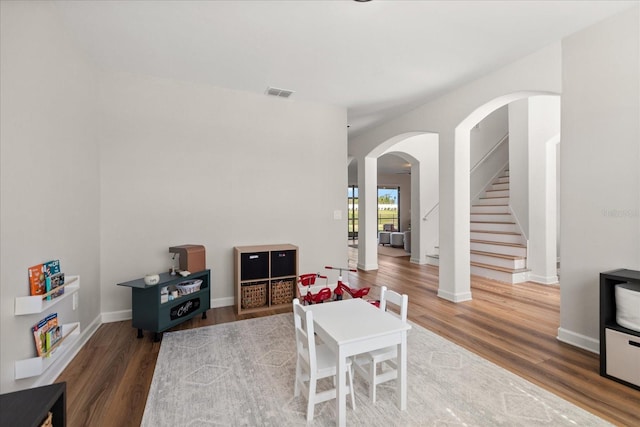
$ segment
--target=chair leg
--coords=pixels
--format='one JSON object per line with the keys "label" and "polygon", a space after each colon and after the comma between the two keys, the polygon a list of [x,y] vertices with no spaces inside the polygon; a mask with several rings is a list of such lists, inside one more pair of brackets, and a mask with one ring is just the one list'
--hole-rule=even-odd
{"label": "chair leg", "polygon": [[296,363],[295,383],[294,384],[294,397],[295,397],[299,396],[300,392],[300,387],[299,383],[301,376],[301,371],[299,363]]}
{"label": "chair leg", "polygon": [[316,392],[316,379],[310,379],[309,383],[308,392],[308,396],[307,417],[307,421],[312,421],[314,416],[314,412]]}

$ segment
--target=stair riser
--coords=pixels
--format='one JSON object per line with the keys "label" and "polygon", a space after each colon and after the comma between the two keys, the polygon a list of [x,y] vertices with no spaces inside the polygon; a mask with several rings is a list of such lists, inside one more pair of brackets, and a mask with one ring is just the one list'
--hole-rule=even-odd
{"label": "stair riser", "polygon": [[526,261],[523,259],[518,259],[514,260],[512,259],[498,258],[485,255],[475,254],[472,253],[470,256],[470,261],[494,266],[507,268],[514,269],[521,269],[526,268]]}
{"label": "stair riser", "polygon": [[507,197],[499,197],[501,198],[497,198],[479,199],[474,202],[474,206],[477,205],[508,205],[509,203],[509,198]]}
{"label": "stair riser", "polygon": [[491,187],[492,190],[509,190],[509,183],[499,183],[495,184],[494,182]]}
{"label": "stair riser", "polygon": [[477,205],[473,205],[470,209],[470,213],[481,213],[485,214],[500,213],[509,213],[509,206],[493,206]]}
{"label": "stair riser", "polygon": [[471,266],[471,274],[487,278],[494,280],[512,284],[521,283],[527,281],[527,272],[518,273],[512,274],[508,273],[484,268],[476,266]]}
{"label": "stair riser", "polygon": [[526,248],[507,246],[498,245],[494,245],[489,243],[470,242],[470,249],[477,251],[490,252],[500,254],[517,256],[522,257],[526,257],[527,253]]}
{"label": "stair riser", "polygon": [[510,190],[506,189],[504,190],[500,190],[486,191],[484,197],[509,197],[509,191]]}
{"label": "stair riser", "polygon": [[503,215],[491,214],[477,214],[475,213],[470,215],[471,222],[483,221],[484,222],[500,222],[498,223],[507,222],[513,222],[511,216],[502,214]]}
{"label": "stair riser", "polygon": [[501,178],[497,178],[494,182],[494,184],[505,183],[509,184],[509,177],[499,177]]}
{"label": "stair riser", "polygon": [[495,223],[475,222],[471,221],[470,227],[472,230],[485,231],[490,231],[513,232],[519,232],[516,224],[510,223]]}
{"label": "stair riser", "polygon": [[482,233],[471,231],[470,234],[470,238],[476,240],[484,240],[493,242],[506,243],[525,244],[524,238],[520,235],[501,234],[487,233]]}

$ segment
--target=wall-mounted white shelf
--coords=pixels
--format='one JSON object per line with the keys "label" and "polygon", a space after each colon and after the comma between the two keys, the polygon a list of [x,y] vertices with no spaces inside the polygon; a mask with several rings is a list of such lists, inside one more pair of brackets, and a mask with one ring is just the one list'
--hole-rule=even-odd
{"label": "wall-mounted white shelf", "polygon": [[15,315],[25,315],[38,313],[42,313],[63,300],[70,297],[79,290],[80,284],[80,280],[79,276],[68,276],[61,287],[64,287],[64,294],[52,299],[48,300],[45,298],[54,293],[59,291],[60,287],[46,294],[32,296],[16,297],[15,302]]}
{"label": "wall-mounted white shelf", "polygon": [[15,361],[15,379],[22,379],[41,375],[46,369],[66,352],[74,341],[80,336],[80,331],[79,322],[62,324],[62,339],[44,356]]}

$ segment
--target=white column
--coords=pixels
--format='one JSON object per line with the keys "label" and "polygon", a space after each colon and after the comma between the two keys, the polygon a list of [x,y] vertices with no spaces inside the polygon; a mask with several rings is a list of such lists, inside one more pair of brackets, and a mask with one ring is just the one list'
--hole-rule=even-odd
{"label": "white column", "polygon": [[470,177],[469,173],[470,167],[470,141],[469,128],[465,131],[456,129],[455,134],[440,134],[439,144],[440,174],[440,235],[439,284],[438,297],[455,302],[471,300],[470,281]]}
{"label": "white column", "polygon": [[377,158],[366,157],[362,159],[358,159],[358,201],[359,205],[358,222],[358,269],[365,270],[378,270],[377,255]]}
{"label": "white column", "polygon": [[557,271],[557,255],[556,234],[557,230],[556,197],[556,148],[555,143],[559,141],[560,119],[560,102],[559,97],[540,96],[529,98],[529,139],[528,143],[529,161],[529,201],[529,245],[528,256],[529,280],[544,284],[553,284],[558,282]]}

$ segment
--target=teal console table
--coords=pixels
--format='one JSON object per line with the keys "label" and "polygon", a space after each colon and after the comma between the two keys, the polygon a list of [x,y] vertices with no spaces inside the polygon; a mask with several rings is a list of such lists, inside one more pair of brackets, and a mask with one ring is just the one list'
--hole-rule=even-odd
{"label": "teal console table", "polygon": [[[169,273],[161,273],[158,285],[146,285],[143,278],[117,284],[119,285],[132,288],[132,326],[138,329],[138,338],[143,338],[143,330],[154,332],[156,342],[160,337],[160,333],[200,314],[206,320],[206,312],[210,307],[210,269],[199,272],[193,273],[186,277],[178,275],[173,276]],[[203,280],[199,291],[180,296],[169,301],[162,291],[165,287],[170,296],[176,285],[186,281],[198,279]]]}

